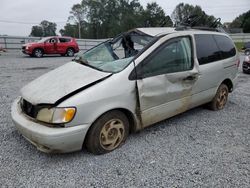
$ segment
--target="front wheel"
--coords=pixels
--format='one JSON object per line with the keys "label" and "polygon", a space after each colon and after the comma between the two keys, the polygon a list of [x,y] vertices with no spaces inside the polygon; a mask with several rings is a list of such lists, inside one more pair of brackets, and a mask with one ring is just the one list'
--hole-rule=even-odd
{"label": "front wheel", "polygon": [[96,120],[91,127],[88,133],[85,141],[85,145],[88,151],[95,154],[102,154],[110,152],[114,150],[120,146],[124,143],[129,133],[129,123],[127,117],[121,112],[117,110],[115,110],[106,113]]}
{"label": "front wheel", "polygon": [[38,48],[34,50],[32,54],[33,56],[39,58],[43,56],[43,50]]}
{"label": "front wheel", "polygon": [[224,108],[227,102],[228,96],[228,88],[225,84],[221,84],[218,89],[215,96],[211,102],[209,103],[209,107],[210,109],[215,111],[220,110]]}

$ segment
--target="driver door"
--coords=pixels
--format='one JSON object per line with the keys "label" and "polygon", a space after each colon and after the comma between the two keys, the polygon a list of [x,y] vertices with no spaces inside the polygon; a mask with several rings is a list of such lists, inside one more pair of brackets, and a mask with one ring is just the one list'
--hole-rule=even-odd
{"label": "driver door", "polygon": [[50,38],[50,39],[46,41],[44,45],[45,53],[49,54],[53,54],[57,53],[57,38]]}
{"label": "driver door", "polygon": [[138,65],[137,70],[137,84],[140,107],[140,111],[142,122],[144,127],[160,121],[185,111],[189,108],[191,100],[192,89],[198,78],[198,71],[194,63],[193,56],[192,41],[190,36],[186,36],[182,37],[178,37],[167,41],[159,47]]}

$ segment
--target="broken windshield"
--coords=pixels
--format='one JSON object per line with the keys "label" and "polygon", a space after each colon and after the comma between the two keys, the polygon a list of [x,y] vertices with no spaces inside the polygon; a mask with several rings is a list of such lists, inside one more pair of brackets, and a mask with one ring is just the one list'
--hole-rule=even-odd
{"label": "broken windshield", "polygon": [[129,33],[119,35],[119,36],[100,44],[84,53],[77,56],[74,60],[79,63],[84,64],[102,71],[115,73],[120,71],[124,69],[132,60],[134,56],[146,46],[154,38],[144,34],[140,34],[133,31]]}

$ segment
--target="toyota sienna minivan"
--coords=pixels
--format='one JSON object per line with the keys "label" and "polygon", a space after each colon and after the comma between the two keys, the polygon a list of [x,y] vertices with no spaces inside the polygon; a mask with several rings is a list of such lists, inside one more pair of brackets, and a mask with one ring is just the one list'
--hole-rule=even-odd
{"label": "toyota sienna minivan", "polygon": [[226,104],[229,94],[235,87],[239,63],[239,57],[233,42],[228,35],[214,31],[191,29],[178,30],[174,28],[138,28],[129,31],[100,44],[84,53],[77,56],[70,62],[36,79],[21,89],[21,96],[16,99],[12,106],[12,118],[19,132],[38,149],[44,152],[69,152],[80,150],[84,147],[89,151],[95,154],[102,154],[112,151],[124,143],[130,132],[137,131],[155,123],[200,105],[207,104],[213,110],[222,110]]}

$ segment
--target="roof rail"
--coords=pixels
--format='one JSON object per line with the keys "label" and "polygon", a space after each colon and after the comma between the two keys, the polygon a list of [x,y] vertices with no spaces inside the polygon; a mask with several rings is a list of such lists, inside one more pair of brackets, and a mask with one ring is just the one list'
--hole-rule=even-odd
{"label": "roof rail", "polygon": [[221,19],[219,18],[215,19],[215,20],[212,24],[208,25],[198,25],[199,22],[204,15],[200,16],[196,15],[192,15],[190,16],[183,21],[185,22],[179,23],[181,24],[177,26],[175,30],[179,31],[184,30],[194,29],[199,30],[212,31],[219,32],[223,32],[225,33],[224,29],[219,26],[221,25],[220,23]]}

